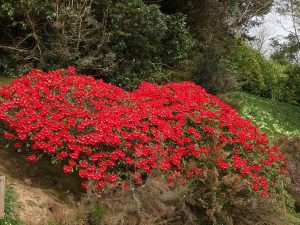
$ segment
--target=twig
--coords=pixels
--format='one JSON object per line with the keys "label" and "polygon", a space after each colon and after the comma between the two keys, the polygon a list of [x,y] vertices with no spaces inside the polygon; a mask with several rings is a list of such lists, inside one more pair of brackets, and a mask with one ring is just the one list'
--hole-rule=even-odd
{"label": "twig", "polygon": [[0,48],[5,49],[13,50],[21,52],[26,52],[29,50],[17,48],[16,47],[6,46],[0,45]]}

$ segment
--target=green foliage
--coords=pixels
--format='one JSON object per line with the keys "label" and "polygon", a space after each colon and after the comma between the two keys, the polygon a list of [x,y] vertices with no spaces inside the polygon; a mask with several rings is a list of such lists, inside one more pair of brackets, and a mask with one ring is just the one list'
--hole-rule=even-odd
{"label": "green foliage", "polygon": [[248,46],[242,41],[236,41],[233,46],[233,50],[228,57],[228,64],[232,71],[237,75],[239,84],[242,90],[250,93],[264,97],[270,98],[274,100],[284,100],[284,94],[286,90],[286,86],[287,76],[285,73],[285,66],[267,59],[260,53]]}
{"label": "green foliage", "polygon": [[106,80],[130,89],[135,88],[138,83],[142,80],[156,81],[153,76],[159,67],[166,65],[175,66],[181,60],[187,57],[187,54],[193,43],[186,28],[185,18],[182,14],[170,15],[166,15],[162,13],[156,5],[146,5],[139,0],[116,4],[111,10],[109,14],[107,27],[111,37],[108,45],[111,46],[112,53],[116,62],[116,68],[108,74],[111,78]]}
{"label": "green foliage", "polygon": [[[209,45],[213,42],[214,43],[225,35],[229,27],[236,28],[242,25],[246,25],[253,22],[254,17],[263,15],[270,11],[273,1],[274,0],[227,0],[223,1],[217,0],[183,0],[179,1],[169,0],[156,1],[162,6],[162,11],[171,14],[178,12],[185,13],[188,17],[188,22],[197,40],[202,40],[204,45]],[[152,0],[144,0],[151,4]],[[246,6],[247,10],[244,10]]]}
{"label": "green foliage", "polygon": [[[11,0],[7,0],[0,5],[3,9],[0,17],[1,23],[1,30],[7,29],[0,42],[0,55],[4,56],[0,66],[0,72],[7,74],[17,73],[12,69],[19,67],[22,73],[32,67],[37,67],[43,69],[55,69],[72,65],[76,66],[79,72],[91,73],[110,82],[128,89],[133,89],[143,80],[164,82],[165,78],[164,68],[176,67],[179,62],[187,57],[194,43],[186,26],[186,17],[182,14],[167,15],[162,13],[157,5],[145,5],[142,0],[124,1],[101,0],[91,1],[80,0],[75,3],[64,1],[59,3],[53,0],[44,5],[38,0],[19,2],[13,5]],[[7,19],[10,14],[12,19]]]}
{"label": "green foliage", "polygon": [[101,207],[100,203],[97,202],[95,205],[95,206],[92,211],[92,218],[94,222],[93,224],[96,224],[94,225],[98,224],[100,225],[104,215],[104,210],[102,206]]}
{"label": "green foliage", "polygon": [[288,65],[286,69],[287,78],[284,84],[285,88],[284,93],[284,100],[295,104],[300,104],[300,65]]}
{"label": "green foliage", "polygon": [[300,24],[300,1],[296,0],[281,0],[279,4],[275,8],[279,14],[283,15],[290,23],[288,29],[287,36],[279,38],[273,38],[273,46],[276,51],[272,54],[272,58],[281,61],[285,61],[291,63],[300,64],[300,38],[299,34]]}
{"label": "green foliage", "polygon": [[272,137],[280,135],[284,135],[291,136],[300,135],[300,107],[281,102],[275,101],[270,100],[253,95],[245,93],[238,92],[234,92],[229,94],[220,96],[222,100],[236,108],[237,108],[240,115],[251,120],[255,124],[263,131],[267,133]]}
{"label": "green foliage", "polygon": [[300,168],[300,136],[290,137],[285,136],[281,136],[281,137],[275,139],[275,143],[279,145],[279,146],[285,154],[288,161],[289,162],[287,168],[287,173],[291,180],[290,184],[288,186],[288,190],[295,200],[294,205],[294,210],[298,212],[299,214],[300,210],[300,192],[299,188],[300,182],[300,172],[299,174]]}
{"label": "green foliage", "polygon": [[272,47],[276,50],[272,53],[271,58],[276,61],[281,62],[279,63],[285,64],[289,62],[292,63],[300,63],[300,40],[299,40],[297,35],[294,34],[290,34],[290,35],[284,38],[284,42],[283,43],[275,38],[272,39]]}
{"label": "green foliage", "polygon": [[45,47],[43,38],[48,34],[49,30],[48,31],[49,24],[53,19],[55,14],[49,3],[41,0],[16,1],[12,0],[0,0],[0,29],[1,33],[0,40],[0,72],[4,75],[16,75],[16,73],[22,73],[32,67],[37,65],[41,60],[42,51]]}
{"label": "green foliage", "polygon": [[11,187],[7,187],[6,189],[5,196],[5,215],[4,219],[0,220],[0,225],[22,225],[21,221],[19,221],[15,214],[16,202],[16,195],[15,191]]}
{"label": "green foliage", "polygon": [[222,53],[218,49],[217,47],[208,47],[202,52],[202,56],[199,60],[196,66],[196,69],[193,74],[193,79],[195,83],[200,85],[206,89],[209,92],[214,94],[227,92],[234,89],[236,86],[236,79],[234,75],[227,70],[227,66],[225,61],[222,57]]}

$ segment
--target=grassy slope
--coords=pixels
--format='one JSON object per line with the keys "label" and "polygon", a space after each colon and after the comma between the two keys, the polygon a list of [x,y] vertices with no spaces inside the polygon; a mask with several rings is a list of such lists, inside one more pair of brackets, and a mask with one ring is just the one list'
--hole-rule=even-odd
{"label": "grassy slope", "polygon": [[221,95],[220,98],[229,104],[238,109],[239,114],[244,117],[250,119],[255,124],[260,127],[261,130],[265,132],[272,137],[276,136],[283,135],[291,136],[300,135],[300,107],[298,106],[292,105],[285,103],[263,98],[253,95],[245,93],[238,92],[234,92],[226,95]]}
{"label": "grassy slope", "polygon": [[[274,137],[278,136],[283,135],[291,136],[300,135],[300,107],[281,102],[275,101],[270,100],[246,93],[238,92],[234,92],[229,94],[219,96],[222,100],[229,104],[233,107],[237,109],[239,114],[244,117],[249,119],[261,129],[262,131],[267,133],[270,137]],[[296,225],[300,224],[300,214],[295,212],[290,208],[286,216],[288,221],[289,221],[289,225]]]}

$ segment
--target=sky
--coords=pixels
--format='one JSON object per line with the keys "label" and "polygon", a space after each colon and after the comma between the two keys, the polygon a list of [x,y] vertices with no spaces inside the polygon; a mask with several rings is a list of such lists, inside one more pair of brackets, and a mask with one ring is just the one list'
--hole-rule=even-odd
{"label": "sky", "polygon": [[273,37],[280,36],[284,37],[284,36],[288,35],[288,30],[292,28],[292,22],[290,18],[286,16],[283,16],[279,14],[273,10],[268,14],[265,16],[264,23],[263,25],[268,29],[270,30],[272,38]]}
{"label": "sky", "polygon": [[259,27],[255,27],[251,29],[250,28],[249,34],[252,36],[256,36],[261,33],[265,34],[269,40],[265,43],[263,48],[264,48],[266,52],[264,53],[267,57],[268,56],[270,55],[272,51],[272,47],[269,46],[271,42],[270,39],[273,38],[278,38],[282,39],[289,34],[288,30],[290,30],[292,26],[292,21],[290,17],[280,15],[274,8],[263,18],[262,23]]}

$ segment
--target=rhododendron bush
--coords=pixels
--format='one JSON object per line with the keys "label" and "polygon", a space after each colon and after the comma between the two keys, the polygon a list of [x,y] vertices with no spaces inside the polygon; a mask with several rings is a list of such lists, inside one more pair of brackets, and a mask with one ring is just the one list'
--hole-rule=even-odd
{"label": "rhododendron bush", "polygon": [[117,87],[84,75],[77,75],[74,68],[70,66],[68,70],[62,70],[43,72],[35,69],[30,71],[28,75],[16,80],[9,86],[2,88],[0,94],[1,101],[0,118],[3,123],[4,135],[15,148],[26,152],[28,160],[34,161],[43,155],[49,155],[53,160],[62,161],[64,173],[76,172],[83,180],[83,187],[87,188],[87,180],[93,181],[96,189],[101,189],[107,186],[117,186],[124,187],[141,184],[149,177],[164,174],[170,186],[176,183],[184,183],[189,179],[202,175],[203,168],[216,168],[221,175],[236,174],[240,177],[244,185],[264,196],[271,192],[280,174],[284,172],[284,157],[276,146],[269,145],[266,134],[261,134],[251,122],[238,116],[234,109],[220,101],[217,97],[210,95],[201,87],[189,82],[173,83],[162,85],[142,83],[138,89],[131,92],[127,92]]}

